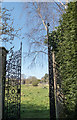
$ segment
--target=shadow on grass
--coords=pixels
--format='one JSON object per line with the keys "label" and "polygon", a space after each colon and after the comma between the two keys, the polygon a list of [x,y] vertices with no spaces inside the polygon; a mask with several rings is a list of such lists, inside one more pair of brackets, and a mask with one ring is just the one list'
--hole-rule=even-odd
{"label": "shadow on grass", "polygon": [[31,119],[35,119],[39,120],[37,119],[41,120],[43,120],[41,119],[46,120],[44,119],[49,120],[50,116],[49,112],[50,114],[50,112],[48,108],[44,106],[39,106],[41,105],[37,106],[36,104],[31,105],[33,104],[21,104],[21,120],[25,120],[26,117],[26,120],[29,119],[27,120]]}

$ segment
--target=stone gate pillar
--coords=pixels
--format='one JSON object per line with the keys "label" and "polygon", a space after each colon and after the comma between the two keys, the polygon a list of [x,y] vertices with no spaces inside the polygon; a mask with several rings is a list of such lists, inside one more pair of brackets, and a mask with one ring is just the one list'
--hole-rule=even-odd
{"label": "stone gate pillar", "polygon": [[0,47],[0,120],[1,120],[3,115],[3,111],[4,107],[3,108],[4,100],[4,89],[3,85],[5,82],[6,68],[6,57],[8,52],[4,47]]}

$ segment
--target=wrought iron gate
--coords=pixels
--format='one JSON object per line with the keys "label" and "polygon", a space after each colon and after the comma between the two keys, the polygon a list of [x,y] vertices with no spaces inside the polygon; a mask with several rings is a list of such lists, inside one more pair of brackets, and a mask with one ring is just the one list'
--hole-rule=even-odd
{"label": "wrought iron gate", "polygon": [[20,50],[16,51],[18,52],[13,52],[13,51],[11,48],[10,54],[11,54],[8,61],[7,60],[6,67],[6,77],[3,87],[4,85],[4,94],[3,109],[3,120],[7,119],[8,120],[19,120],[20,118],[20,110],[21,94],[21,60],[22,46],[22,42],[21,45]]}

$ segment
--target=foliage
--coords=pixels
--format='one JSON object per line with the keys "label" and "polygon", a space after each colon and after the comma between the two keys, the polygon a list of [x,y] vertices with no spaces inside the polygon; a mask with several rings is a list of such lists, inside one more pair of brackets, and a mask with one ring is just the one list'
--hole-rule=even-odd
{"label": "foliage", "polygon": [[40,84],[41,80],[39,79],[37,79]]}
{"label": "foliage", "polygon": [[[77,8],[77,2],[70,2],[68,5],[68,7],[63,14],[59,22],[60,24],[57,28],[57,29],[54,33],[54,31],[50,34],[52,35],[51,38],[51,46],[55,49],[53,49],[55,52],[56,58],[56,62],[58,66],[57,69],[58,69],[61,81],[61,86],[66,99],[65,102],[65,110],[67,118],[74,118],[76,113],[75,114],[76,109],[75,111],[77,104],[77,99],[76,101],[77,93],[77,39],[76,35],[77,27],[77,22],[76,17],[77,19],[77,12],[76,14]],[[55,44],[53,44],[54,42],[52,41],[54,38]],[[56,34],[56,38],[55,36]]]}
{"label": "foliage", "polygon": [[[57,46],[57,42],[55,41],[58,41],[58,35],[56,31],[52,31],[52,33],[49,33],[48,38],[49,36],[49,41],[52,48],[52,52],[53,50],[56,51]],[[48,39],[45,39],[44,42],[44,44],[48,44]]]}
{"label": "foliage", "polygon": [[26,84],[32,84],[32,82],[37,80],[38,79],[34,76],[31,76],[26,79]]}
{"label": "foliage", "polygon": [[33,76],[34,77],[31,77],[33,87],[34,86],[38,86],[39,81],[40,82],[38,78],[37,80],[37,78]]}
{"label": "foliage", "polygon": [[38,82],[39,83],[36,79],[35,81],[32,81],[32,85],[34,86],[38,86]]}
{"label": "foliage", "polygon": [[39,84],[41,80],[36,78],[35,76],[31,76],[26,79],[22,79],[22,84],[30,84],[34,85],[34,84],[38,85],[38,82]]}
{"label": "foliage", "polygon": [[0,28],[2,31],[0,31],[0,34],[2,38],[1,37],[3,43],[4,42],[8,42],[12,43],[12,41],[13,41],[15,37],[19,37],[20,34],[18,32],[22,29],[18,28],[20,29],[15,29],[14,25],[14,21],[11,16],[11,11],[13,10],[9,10],[5,8],[2,8],[2,11],[0,8],[0,13],[2,13],[0,17],[2,22]]}
{"label": "foliage", "polygon": [[49,75],[46,73],[41,79],[41,81],[47,83],[45,82],[49,82]]}

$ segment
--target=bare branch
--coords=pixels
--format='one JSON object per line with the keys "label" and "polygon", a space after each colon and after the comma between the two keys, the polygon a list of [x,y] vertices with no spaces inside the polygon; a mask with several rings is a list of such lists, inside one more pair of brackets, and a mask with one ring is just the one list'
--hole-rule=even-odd
{"label": "bare branch", "polygon": [[[26,9],[25,11],[27,15],[26,14],[27,18],[28,24],[28,28],[29,26],[30,25],[30,27],[29,32],[25,34],[28,39],[29,47],[29,51],[28,49],[29,55],[28,53],[29,58],[30,56],[32,57],[33,55],[36,58],[40,53],[47,54],[47,47],[45,43],[44,45],[45,37],[46,39],[47,29],[47,25],[45,25],[49,22],[51,26],[51,31],[52,31],[54,27],[55,29],[55,25],[59,23],[58,22],[59,15],[63,13],[64,7],[60,4],[56,3],[55,5],[55,3],[41,2],[42,3],[36,2],[32,2],[34,3],[28,3],[24,5],[26,5],[25,9]],[[30,24],[29,25],[29,21],[31,23],[32,21],[32,24]],[[39,54],[36,55],[36,53],[37,53]],[[29,5],[31,6],[28,6]],[[57,6],[59,7],[56,7]],[[35,53],[35,56],[34,55]]]}

